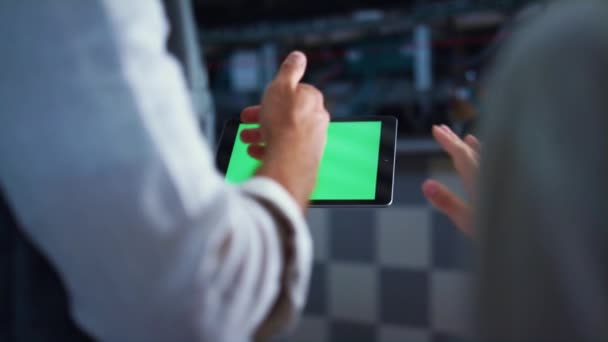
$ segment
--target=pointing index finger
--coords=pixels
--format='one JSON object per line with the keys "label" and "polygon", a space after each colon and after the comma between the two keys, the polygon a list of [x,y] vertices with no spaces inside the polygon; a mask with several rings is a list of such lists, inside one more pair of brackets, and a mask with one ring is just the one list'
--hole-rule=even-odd
{"label": "pointing index finger", "polygon": [[303,77],[306,70],[306,66],[307,62],[306,56],[302,52],[298,51],[294,51],[289,54],[282,64],[275,78],[275,82],[285,85],[293,89],[297,88],[296,87]]}

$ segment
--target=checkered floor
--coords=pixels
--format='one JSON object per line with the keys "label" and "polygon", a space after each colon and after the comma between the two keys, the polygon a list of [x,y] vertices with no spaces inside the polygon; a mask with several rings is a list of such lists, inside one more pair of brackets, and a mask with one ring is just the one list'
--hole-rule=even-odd
{"label": "checkered floor", "polygon": [[315,209],[310,211],[309,220],[315,244],[315,261],[309,297],[303,318],[293,335],[284,340],[290,342],[403,342],[452,341],[466,338],[469,324],[470,288],[468,272],[472,253],[470,242],[455,229],[448,220],[429,206],[420,192],[420,185],[429,175],[462,192],[462,188],[447,159],[422,157],[398,157],[394,206],[386,209]]}

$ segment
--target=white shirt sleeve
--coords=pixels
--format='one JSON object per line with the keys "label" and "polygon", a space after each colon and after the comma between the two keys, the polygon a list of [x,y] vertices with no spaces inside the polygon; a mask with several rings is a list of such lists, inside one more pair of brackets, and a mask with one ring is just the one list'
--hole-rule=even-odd
{"label": "white shirt sleeve", "polygon": [[0,75],[0,182],[24,229],[58,269],[69,293],[72,313],[78,324],[97,339],[115,341],[248,341],[259,326],[284,328],[303,306],[309,278],[312,250],[307,226],[294,200],[280,185],[270,179],[256,178],[241,186],[226,185],[213,166],[212,155],[199,131],[179,66],[166,51],[165,42],[168,29],[160,2],[147,0],[47,1],[19,0],[0,3],[0,45],[11,47],[3,50]]}

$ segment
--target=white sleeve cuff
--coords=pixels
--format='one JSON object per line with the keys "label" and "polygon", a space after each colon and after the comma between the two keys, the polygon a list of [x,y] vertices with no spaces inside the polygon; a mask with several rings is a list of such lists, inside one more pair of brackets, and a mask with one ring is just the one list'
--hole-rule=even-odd
{"label": "white sleeve cuff", "polygon": [[273,213],[281,216],[287,224],[278,228],[283,230],[282,239],[282,244],[292,251],[290,260],[286,260],[285,268],[287,283],[287,293],[293,309],[287,318],[288,324],[294,322],[305,303],[309,283],[312,260],[312,243],[307,224],[299,206],[290,194],[277,182],[267,177],[255,177],[239,186],[241,190],[251,196],[272,207]]}

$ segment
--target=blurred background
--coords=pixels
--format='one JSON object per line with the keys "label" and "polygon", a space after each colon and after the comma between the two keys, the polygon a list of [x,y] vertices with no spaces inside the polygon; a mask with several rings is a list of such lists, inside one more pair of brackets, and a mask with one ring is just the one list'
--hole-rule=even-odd
{"label": "blurred background", "polygon": [[215,143],[226,120],[237,117],[244,107],[257,103],[284,56],[293,49],[303,50],[310,59],[305,81],[323,90],[327,107],[333,116],[390,115],[400,119],[394,205],[386,209],[312,209],[308,215],[315,244],[315,261],[310,292],[303,319],[293,335],[283,341],[296,342],[330,342],[466,341],[469,329],[469,275],[473,244],[427,204],[420,190],[421,183],[429,176],[438,179],[462,194],[462,187],[448,160],[429,136],[432,124],[447,124],[460,134],[474,132],[479,115],[478,102],[484,70],[491,64],[496,49],[508,35],[508,29],[516,17],[537,5],[531,0],[459,0],[453,1],[399,0],[317,0],[295,1],[261,0],[192,0],[192,6],[200,55],[196,57],[203,61],[203,72],[189,74],[202,124],[211,144]]}

